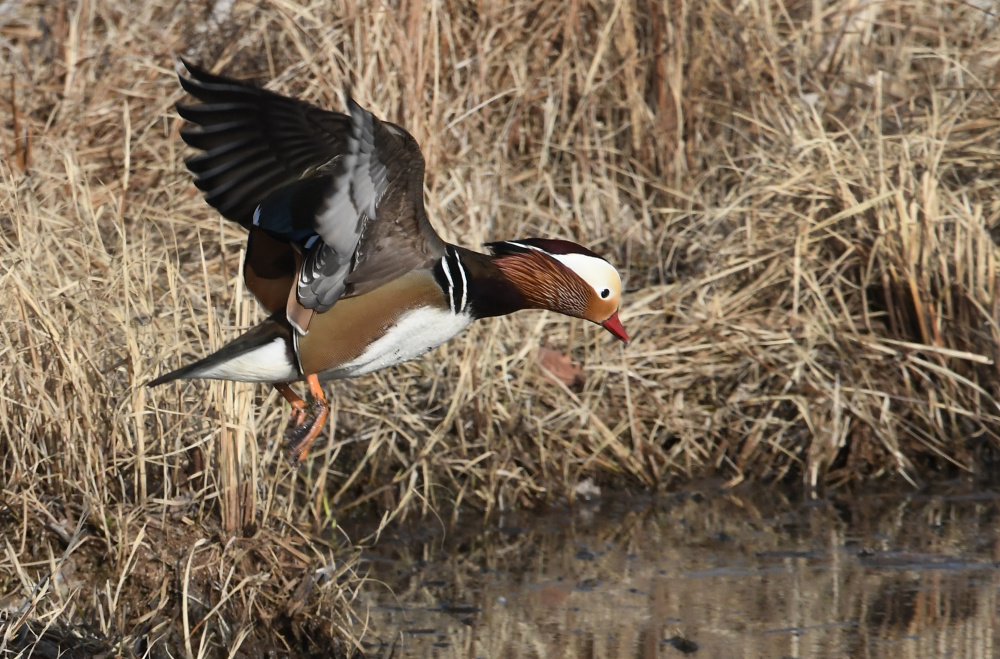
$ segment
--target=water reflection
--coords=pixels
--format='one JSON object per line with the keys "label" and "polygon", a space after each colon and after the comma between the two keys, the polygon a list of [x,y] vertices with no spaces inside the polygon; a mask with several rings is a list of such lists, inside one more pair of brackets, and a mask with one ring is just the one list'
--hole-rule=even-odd
{"label": "water reflection", "polygon": [[728,493],[684,495],[658,499],[608,501],[544,514],[509,516],[487,525],[471,523],[448,529],[432,517],[381,538],[368,553],[372,578],[382,583],[366,589],[371,625],[384,645],[374,652],[393,652],[396,657],[502,657],[506,659],[561,657],[697,657],[925,656],[992,657],[1000,644],[997,633],[997,495],[875,496],[795,504],[769,492],[750,495]]}

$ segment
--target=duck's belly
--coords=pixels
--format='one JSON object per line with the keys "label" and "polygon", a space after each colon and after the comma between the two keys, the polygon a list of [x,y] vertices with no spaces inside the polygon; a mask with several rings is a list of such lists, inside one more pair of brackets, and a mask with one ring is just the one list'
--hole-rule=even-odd
{"label": "duck's belly", "polygon": [[[403,312],[379,337],[354,357],[339,363],[328,364],[323,368],[313,371],[303,364],[305,373],[317,372],[323,380],[349,378],[369,373],[414,359],[453,338],[471,323],[472,318],[465,314],[452,314],[450,310],[437,307],[419,307]],[[300,343],[315,332],[317,328],[311,328],[309,334],[301,338]],[[343,332],[351,332],[351,327],[342,327]]]}
{"label": "duck's belly", "polygon": [[372,344],[357,358],[339,367],[321,373],[321,379],[332,379],[357,376],[372,372],[417,358],[434,348],[446,342],[464,330],[471,322],[471,317],[464,314],[455,315],[448,310],[424,307],[407,312],[400,317],[398,323]]}

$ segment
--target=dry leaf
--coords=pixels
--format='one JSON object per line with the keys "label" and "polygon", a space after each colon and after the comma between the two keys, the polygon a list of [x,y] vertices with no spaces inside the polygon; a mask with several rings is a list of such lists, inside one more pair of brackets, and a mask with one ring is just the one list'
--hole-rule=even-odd
{"label": "dry leaf", "polygon": [[561,351],[543,347],[538,350],[538,364],[549,377],[571,388],[581,388],[585,381],[584,373],[581,366],[573,362],[569,355]]}

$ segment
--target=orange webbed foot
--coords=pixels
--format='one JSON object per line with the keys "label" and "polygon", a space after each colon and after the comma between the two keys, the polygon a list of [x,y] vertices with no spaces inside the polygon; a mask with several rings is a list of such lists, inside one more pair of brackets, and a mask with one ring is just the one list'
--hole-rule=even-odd
{"label": "orange webbed foot", "polygon": [[296,395],[289,385],[283,383],[275,385],[279,392],[288,400],[292,407],[288,426],[285,433],[285,444],[290,464],[294,467],[299,466],[320,433],[329,413],[329,407],[317,375],[313,374],[307,376],[309,391],[305,400]]}

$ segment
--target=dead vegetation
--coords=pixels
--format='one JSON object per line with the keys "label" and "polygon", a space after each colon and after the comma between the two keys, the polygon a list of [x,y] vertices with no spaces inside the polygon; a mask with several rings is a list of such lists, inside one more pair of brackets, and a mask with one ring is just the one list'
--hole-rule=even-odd
{"label": "dead vegetation", "polygon": [[[33,601],[40,619],[92,619],[120,640],[142,629],[142,611],[112,607],[119,590],[148,603],[148,586],[130,578],[135,557],[174,546],[165,611],[178,610],[192,538],[306,538],[311,548],[340,516],[373,511],[426,514],[448,502],[499,510],[571,496],[580,487],[664,489],[704,475],[827,486],[876,477],[920,481],[944,473],[996,477],[1000,341],[996,235],[1000,235],[999,17],[987,2],[709,2],[425,3],[362,6],[315,2],[181,4],[12,0],[0,4],[0,251],[0,480],[0,526],[7,541],[0,563],[0,591]],[[175,54],[338,109],[344,82],[373,111],[407,127],[425,148],[427,209],[443,237],[469,247],[498,237],[567,236],[617,262],[628,281],[622,318],[634,341],[627,349],[585,323],[531,312],[482,324],[416,363],[332,386],[331,435],[298,473],[284,466],[279,443],[287,411],[265,387],[197,382],[150,391],[141,383],[221,344],[261,316],[239,284],[241,231],[220,221],[190,183],[172,104],[181,98],[170,58]],[[299,582],[276,568],[258,585],[255,568],[220,550],[204,564],[245,584],[237,598],[208,598],[234,621],[251,601],[274,607]],[[36,587],[65,554],[106,570],[98,588],[72,589],[55,599]],[[583,364],[583,382],[564,384],[537,365],[540,346]],[[349,605],[339,589],[317,589],[300,616]],[[229,650],[250,623],[211,636]],[[152,539],[153,519],[173,541]]]}

